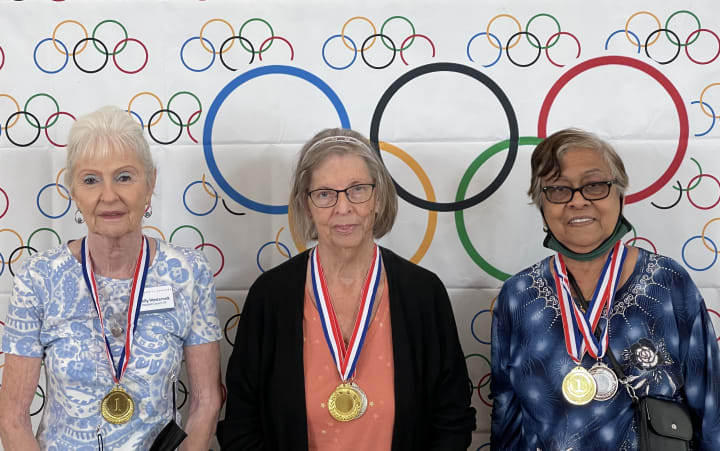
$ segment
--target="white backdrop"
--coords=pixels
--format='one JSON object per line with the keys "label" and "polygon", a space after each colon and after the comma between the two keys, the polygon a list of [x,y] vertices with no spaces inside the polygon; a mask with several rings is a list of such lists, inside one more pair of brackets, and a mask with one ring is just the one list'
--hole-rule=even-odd
{"label": "white backdrop", "polygon": [[[410,73],[375,120],[383,156],[394,178],[415,200],[401,200],[396,228],[380,243],[438,273],[448,288],[473,385],[478,421],[472,449],[483,448],[489,439],[489,331],[492,303],[504,278],[549,254],[542,246],[541,220],[525,194],[529,180],[529,154],[540,136],[571,125],[592,130],[613,143],[627,164],[631,182],[626,213],[636,230],[625,239],[683,262],[704,294],[716,329],[720,331],[717,249],[720,239],[717,209],[720,183],[717,178],[720,106],[720,21],[714,1],[688,1],[681,12],[669,2],[619,2],[419,1],[397,0],[359,2],[291,1],[16,1],[0,0],[0,238],[0,318],[4,318],[12,284],[11,268],[28,255],[28,246],[40,251],[83,235],[85,228],[72,222],[75,207],[61,184],[67,133],[73,118],[110,103],[131,111],[146,128],[158,166],[158,183],[146,234],[189,246],[202,246],[216,272],[220,318],[230,342],[235,337],[234,320],[255,277],[304,247],[290,236],[286,211],[290,172],[301,143],[323,128],[345,125],[369,136],[380,99],[399,77],[428,64],[453,63],[426,67],[424,73]],[[36,426],[44,403],[44,375],[32,407]],[[222,340],[223,372],[232,345]],[[423,201],[439,202],[440,213],[424,209]],[[502,142],[520,136],[518,148]],[[461,206],[453,202],[472,198],[478,201]]]}

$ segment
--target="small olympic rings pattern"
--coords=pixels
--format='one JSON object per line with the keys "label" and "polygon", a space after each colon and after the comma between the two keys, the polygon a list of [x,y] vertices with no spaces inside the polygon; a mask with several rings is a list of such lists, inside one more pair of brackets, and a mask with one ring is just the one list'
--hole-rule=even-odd
{"label": "small olympic rings pattern", "polygon": [[[183,42],[180,51],[180,60],[185,68],[193,72],[204,72],[212,67],[218,55],[222,65],[230,71],[237,71],[236,67],[231,66],[226,60],[226,54],[238,41],[241,48],[250,54],[248,65],[252,64],[257,54],[258,61],[262,61],[264,53],[268,51],[275,41],[281,41],[289,48],[289,61],[294,60],[295,54],[293,45],[287,38],[276,35],[271,24],[263,18],[255,17],[247,20],[242,24],[236,34],[232,25],[227,20],[220,18],[214,18],[207,21],[200,28],[199,35],[190,37]],[[262,24],[269,30],[269,36],[262,41],[257,47],[243,34],[243,30],[247,33],[246,26],[254,22]],[[224,24],[231,34],[216,47],[210,39],[205,36],[207,27],[213,23]],[[191,64],[186,57],[186,48],[188,53],[198,47],[210,54],[207,64],[200,56],[195,55]]]}
{"label": "small olympic rings pattern", "polygon": [[[125,26],[117,20],[109,19],[103,20],[96,25],[90,35],[83,24],[75,20],[69,19],[56,24],[51,37],[42,39],[36,44],[33,53],[33,61],[38,69],[47,74],[56,74],[62,71],[67,65],[71,56],[77,69],[88,74],[96,73],[105,68],[111,56],[116,69],[125,74],[137,74],[147,66],[149,59],[149,53],[145,44],[138,39],[129,37]],[[59,29],[66,24],[78,26],[85,37],[76,42],[72,47],[72,51],[69,51],[68,46],[57,37]],[[105,24],[118,26],[124,35],[124,39],[119,39],[109,47],[97,37],[99,28]],[[81,64],[80,56],[87,48],[88,42],[92,42],[93,46],[104,58],[99,66],[89,68],[85,66],[87,62]],[[121,66],[119,56],[130,44],[139,47],[145,55],[140,62],[131,64],[126,61]],[[46,47],[52,47],[63,56],[60,63],[54,61],[42,50]],[[44,56],[42,65],[39,56],[39,51]]]}
{"label": "small olympic rings pattern", "polygon": [[[232,215],[239,216],[245,215],[245,212],[237,212],[229,208],[224,198],[218,194],[214,187],[210,183],[205,181],[205,175],[203,172],[201,180],[191,182],[185,189],[183,193],[183,204],[188,212],[195,216],[206,216],[213,212],[217,206],[219,199],[226,211]],[[188,192],[192,186],[196,185],[201,184],[204,190],[213,200],[213,204],[205,211],[196,211],[190,208],[187,202],[187,198]]]}
{"label": "small olympic rings pattern", "polygon": [[[389,67],[395,60],[398,53],[403,64],[408,66],[409,64],[403,52],[409,49],[417,39],[424,41],[429,49],[431,58],[436,58],[436,47],[431,38],[424,34],[416,33],[415,26],[411,20],[404,16],[395,15],[386,19],[381,26],[378,33],[376,26],[369,18],[362,16],[351,17],[344,23],[340,32],[327,38],[322,45],[321,52],[322,59],[329,68],[336,70],[344,70],[350,68],[355,62],[359,52],[364,63],[370,68],[380,70]],[[366,53],[375,45],[378,38],[386,49],[392,52],[387,62],[380,65],[373,64],[368,59]],[[329,45],[340,47],[339,43],[352,53],[348,63],[331,63],[327,56]],[[402,40],[394,40],[385,32],[385,28],[393,21],[404,21],[411,30]],[[346,32],[349,24],[356,21],[362,21],[368,24],[372,32],[363,39],[353,40]],[[358,49],[356,42],[362,44]],[[401,42],[398,48],[395,42]]]}
{"label": "small olympic rings pattern", "polygon": [[720,119],[720,115],[716,115],[716,111],[720,111],[720,110],[713,109],[711,105],[704,101],[704,98],[708,90],[711,88],[720,86],[720,83],[716,82],[715,83],[711,83],[704,87],[699,96],[699,100],[690,102],[691,104],[695,104],[699,105],[701,111],[704,115],[709,117],[711,121],[710,125],[707,130],[698,134],[695,134],[695,136],[705,136],[713,129],[716,122],[716,119]]}
{"label": "small olympic rings pattern", "polygon": [[[470,37],[466,45],[466,54],[470,62],[476,62],[471,54],[471,48],[475,40],[484,36],[487,39],[479,39],[487,42],[490,46],[495,48],[498,52],[494,59],[486,64],[482,64],[482,67],[488,68],[493,66],[499,62],[504,50],[508,60],[514,65],[520,67],[528,67],[534,65],[539,59],[543,51],[551,64],[557,67],[565,67],[550,56],[550,49],[558,43],[561,37],[565,36],[573,40],[577,48],[575,59],[580,59],[582,47],[580,41],[573,33],[562,30],[559,22],[553,15],[546,13],[539,13],[531,17],[523,30],[519,20],[510,14],[499,14],[493,17],[488,23],[485,30],[476,33]],[[530,31],[531,23],[537,19],[552,20],[558,31],[548,36],[544,45],[538,36]],[[530,62],[519,62],[511,56],[510,50],[522,41],[521,36],[525,36],[525,42],[537,51],[535,56]],[[513,21],[519,30],[503,41],[498,35],[491,32],[492,24],[500,19]]]}
{"label": "small olympic rings pattern", "polygon": [[[138,121],[140,126],[147,129],[148,133],[152,140],[159,144],[166,145],[173,144],[181,138],[183,129],[185,129],[190,140],[196,144],[198,141],[191,132],[190,127],[197,123],[201,118],[203,110],[202,104],[198,96],[192,92],[183,90],[174,93],[169,99],[165,107],[159,96],[152,92],[148,91],[143,91],[136,94],[129,100],[126,111]],[[152,97],[160,107],[149,116],[147,121],[143,121],[142,115],[133,109],[133,104],[138,98],[145,97],[143,96]],[[157,126],[165,113],[170,121],[177,130],[174,135],[170,139],[166,140],[156,136],[153,127]],[[190,107],[186,115],[188,121],[184,122],[180,114],[172,109],[172,102],[181,96],[186,96],[191,99],[195,106]]]}
{"label": "small olympic rings pattern", "polygon": [[[646,56],[662,66],[676,61],[683,47],[688,60],[698,65],[706,65],[715,61],[720,55],[720,36],[713,30],[702,27],[700,20],[696,14],[688,10],[679,10],[670,14],[663,25],[658,17],[650,11],[638,11],[632,14],[627,20],[624,27],[611,33],[606,40],[605,45],[607,51],[611,40],[616,35],[624,35],[626,39],[633,47],[637,47],[637,53],[640,54],[643,47]],[[712,56],[704,60],[700,60],[691,55],[690,50],[691,45],[698,41],[703,33],[712,38],[717,48]],[[650,52],[650,47],[656,44],[662,35],[671,45],[676,47],[674,54],[670,58],[663,60],[657,60]],[[696,28],[690,32],[682,39],[674,29],[670,28],[670,24],[673,19],[682,15],[686,15],[695,21]],[[637,24],[641,16],[649,16],[656,27],[643,39],[629,28],[634,19]]]}
{"label": "small olympic rings pattern", "polygon": [[[0,123],[0,136],[5,131],[5,136],[10,143],[17,147],[28,147],[36,143],[39,138],[42,130],[43,130],[48,142],[54,146],[59,148],[66,147],[66,144],[62,144],[57,142],[51,137],[49,132],[50,128],[56,125],[62,115],[75,121],[75,116],[69,112],[61,111],[58,101],[51,95],[47,93],[41,92],[29,97],[21,110],[19,102],[12,95],[5,93],[0,93],[0,100],[6,99],[13,103],[16,111],[10,114],[7,118],[4,123]],[[38,116],[29,111],[30,103],[36,99],[40,100],[44,98],[49,100],[54,107],[54,111],[43,122]],[[25,120],[34,130],[32,138],[23,142],[20,141],[18,137],[14,137],[15,131],[11,133],[11,129],[16,126],[21,116],[23,116]]]}

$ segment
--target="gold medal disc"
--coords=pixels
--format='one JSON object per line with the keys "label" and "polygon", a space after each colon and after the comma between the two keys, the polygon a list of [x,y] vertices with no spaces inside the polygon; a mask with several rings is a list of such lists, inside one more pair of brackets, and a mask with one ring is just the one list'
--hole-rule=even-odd
{"label": "gold medal disc", "polygon": [[118,385],[116,385],[103,399],[101,405],[101,412],[104,419],[113,424],[123,424],[130,420],[134,412],[134,402],[127,392]]}
{"label": "gold medal disc", "polygon": [[581,366],[577,366],[570,371],[564,378],[562,384],[562,393],[567,402],[574,405],[585,405],[591,402],[595,396],[597,391],[597,385],[591,374]]}
{"label": "gold medal disc", "polygon": [[345,422],[353,420],[363,415],[367,406],[367,398],[364,392],[355,384],[342,383],[333,391],[328,400],[328,409],[331,416],[336,420]]}

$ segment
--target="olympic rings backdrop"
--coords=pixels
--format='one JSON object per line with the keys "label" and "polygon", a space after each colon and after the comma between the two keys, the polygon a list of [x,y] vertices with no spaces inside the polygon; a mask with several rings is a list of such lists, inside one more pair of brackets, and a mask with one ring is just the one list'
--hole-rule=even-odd
{"label": "olympic rings backdrop", "polygon": [[[478,421],[472,449],[482,448],[489,440],[490,328],[494,300],[504,279],[549,254],[542,246],[542,222],[527,196],[530,152],[543,137],[568,125],[588,129],[609,140],[624,158],[631,179],[624,212],[635,227],[625,242],[667,255],[683,263],[705,296],[716,330],[720,331],[720,209],[720,19],[713,1],[691,2],[684,10],[665,2],[582,2],[456,1],[415,3],[391,0],[354,3],[327,2],[186,0],[174,2],[25,1],[0,0],[0,318],[4,319],[15,270],[25,257],[84,235],[85,227],[74,223],[75,204],[62,181],[68,130],[76,118],[109,103],[121,107],[145,128],[159,170],[152,216],[144,223],[147,235],[203,250],[212,265],[217,285],[218,307],[225,336],[222,343],[223,373],[247,290],[258,275],[312,245],[295,240],[288,226],[289,177],[300,145],[323,127],[351,127],[371,137],[391,172],[401,197],[397,224],[380,243],[439,274],[449,290],[469,371]],[[44,405],[46,376],[42,375],[32,409],[34,426]],[[184,403],[188,389],[182,384],[180,401]]]}

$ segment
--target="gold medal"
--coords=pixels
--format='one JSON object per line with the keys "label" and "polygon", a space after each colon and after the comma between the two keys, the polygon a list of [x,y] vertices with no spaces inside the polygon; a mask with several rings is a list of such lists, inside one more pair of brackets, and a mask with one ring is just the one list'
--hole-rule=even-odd
{"label": "gold medal", "polygon": [[103,399],[101,405],[101,410],[103,418],[109,422],[115,424],[123,424],[130,420],[134,412],[134,403],[132,399],[124,389],[117,384]]}
{"label": "gold medal", "polygon": [[342,383],[333,391],[328,400],[328,409],[331,416],[336,420],[345,422],[353,420],[358,418],[364,414],[367,407],[367,395],[354,383]]}
{"label": "gold medal", "polygon": [[596,394],[597,390],[597,385],[591,374],[587,370],[581,366],[577,366],[570,371],[564,378],[562,384],[562,393],[567,402],[574,405],[585,405],[591,402]]}

